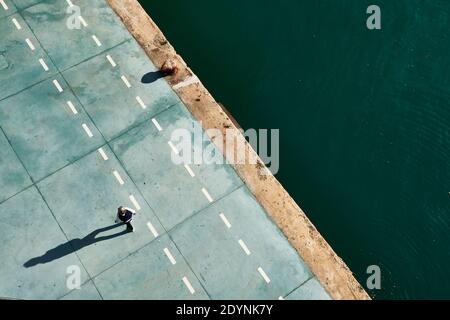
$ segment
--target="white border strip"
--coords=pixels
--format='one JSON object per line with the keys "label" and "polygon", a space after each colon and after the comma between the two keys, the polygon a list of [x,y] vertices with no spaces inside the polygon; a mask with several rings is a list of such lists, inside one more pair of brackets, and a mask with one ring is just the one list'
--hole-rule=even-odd
{"label": "white border strip", "polygon": [[166,255],[172,264],[173,265],[177,264],[176,263],[176,260],[175,259],[171,253],[168,248],[164,248],[164,250],[163,250]]}
{"label": "white border strip", "polygon": [[92,138],[93,136],[92,132],[91,131],[88,126],[84,123],[83,122],[82,126],[89,138]]}
{"label": "white border strip", "polygon": [[119,183],[120,185],[124,185],[124,182],[118,171],[114,170],[113,173],[113,174]]}
{"label": "white border strip", "polygon": [[60,93],[64,91],[63,90],[61,86],[57,80],[55,80],[57,79],[53,80],[53,83],[57,89]]}
{"label": "white border strip", "polygon": [[94,35],[92,35],[92,38],[98,47],[100,47],[102,45],[98,38]]}
{"label": "white border strip", "polygon": [[0,3],[5,11],[9,9],[5,2],[3,1],[5,0],[0,0]]}
{"label": "white border strip", "polygon": [[33,44],[29,38],[26,38],[25,40],[30,49],[33,51],[35,50],[35,48]]}
{"label": "white border strip", "polygon": [[117,65],[113,59],[110,55],[106,55],[107,60],[109,61],[112,66],[112,67],[116,67],[116,65]]}
{"label": "white border strip", "polygon": [[227,228],[231,228],[231,224],[230,223],[226,217],[223,213],[220,213],[219,215],[222,220],[226,226]]}
{"label": "white border strip", "polygon": [[88,25],[82,16],[81,15],[79,16],[78,17],[80,21],[84,27],[87,27]]}
{"label": "white border strip", "polygon": [[250,255],[251,253],[244,241],[241,239],[239,239],[238,242],[239,243],[241,247],[247,255]]}
{"label": "white border strip", "polygon": [[121,77],[122,80],[128,88],[131,88],[131,85],[128,80],[123,74]]}
{"label": "white border strip", "polygon": [[138,96],[136,96],[136,99],[139,104],[140,105],[142,109],[146,109],[147,107],[144,103],[142,99]]}
{"label": "white border strip", "polygon": [[184,166],[187,171],[191,177],[195,177],[195,175],[193,171],[188,164],[185,164]]}
{"label": "white border strip", "polygon": [[104,148],[99,148],[98,151],[103,159],[106,161],[109,159],[104,150],[102,149]]}
{"label": "white border strip", "polygon": [[158,236],[158,233],[154,227],[151,223],[152,222],[147,222],[147,226],[148,228],[155,238],[159,237]]}
{"label": "white border strip", "polygon": [[270,283],[270,279],[261,267],[258,267],[258,271],[266,282],[266,283]]}
{"label": "white border strip", "polygon": [[152,118],[152,121],[155,126],[156,127],[158,131],[162,131],[162,128],[159,123],[155,118]]}
{"label": "white border strip", "polygon": [[43,71],[48,71],[49,69],[47,65],[43,59],[41,58],[40,57],[39,62],[43,68],[45,70]]}
{"label": "white border strip", "polygon": [[71,110],[74,115],[78,114],[78,112],[75,107],[71,101],[67,101],[67,104]]}
{"label": "white border strip", "polygon": [[195,76],[191,76],[184,80],[185,81],[180,82],[174,86],[173,87],[174,90],[180,89],[180,88],[188,86],[195,83],[199,83],[200,82],[197,76],[193,75]]}
{"label": "white border strip", "polygon": [[22,28],[18,21],[14,18],[13,17],[12,21],[17,29],[17,30],[21,30]]}
{"label": "white border strip", "polygon": [[214,201],[213,200],[208,191],[206,190],[208,189],[202,188],[202,191],[203,193],[210,203]]}
{"label": "white border strip", "polygon": [[141,210],[141,208],[139,204],[134,196],[135,195],[130,195],[129,198],[131,202],[132,202],[134,206],[137,211]]}
{"label": "white border strip", "polygon": [[185,275],[182,279],[184,283],[192,295],[193,293],[194,295],[195,291],[191,284]]}
{"label": "white border strip", "polygon": [[173,141],[168,141],[168,143],[170,147],[175,154],[178,154],[179,152],[172,142]]}

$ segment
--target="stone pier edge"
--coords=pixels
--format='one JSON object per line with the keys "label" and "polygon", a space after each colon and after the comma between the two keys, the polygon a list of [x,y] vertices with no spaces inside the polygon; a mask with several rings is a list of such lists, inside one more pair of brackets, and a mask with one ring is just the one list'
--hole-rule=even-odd
{"label": "stone pier edge", "polygon": [[[358,300],[366,300],[371,298],[360,285],[342,259],[338,257],[331,247],[320,234],[298,205],[273,175],[267,175],[267,169],[260,159],[257,165],[252,164],[232,165],[237,173],[247,186],[257,200],[280,229],[291,244],[296,250],[325,289],[333,299]],[[225,138],[227,129],[238,129],[238,124],[229,117],[226,112],[199,81],[188,81],[196,78],[194,74],[174,49],[157,26],[141,6],[137,0],[106,0],[158,69],[168,59],[175,61],[179,69],[176,75],[165,78],[192,114],[202,125],[205,130],[212,128],[220,130]],[[247,152],[251,152],[257,156],[252,148],[237,130],[233,130],[236,139],[240,141],[239,146],[243,146]],[[214,137],[209,137],[222,152],[221,143],[216,142]]]}

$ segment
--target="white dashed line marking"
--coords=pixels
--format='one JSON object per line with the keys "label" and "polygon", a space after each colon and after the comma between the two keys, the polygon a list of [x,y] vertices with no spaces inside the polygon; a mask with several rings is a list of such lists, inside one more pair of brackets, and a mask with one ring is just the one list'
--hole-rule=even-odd
{"label": "white dashed line marking", "polygon": [[25,40],[30,49],[33,51],[35,50],[35,48],[33,44],[29,38],[26,38]]}
{"label": "white dashed line marking", "polygon": [[149,222],[147,222],[147,226],[155,238],[158,237],[158,234],[156,230],[153,225]]}
{"label": "white dashed line marking", "polygon": [[186,276],[182,278],[183,281],[186,286],[192,295],[193,294],[195,293],[195,291],[191,284],[187,278]]}
{"label": "white dashed line marking", "polygon": [[82,16],[81,15],[78,17],[80,21],[84,27],[87,27],[88,25]]}
{"label": "white dashed line marking", "polygon": [[66,0],[66,1],[70,8],[71,7],[73,6],[73,2],[72,4],[71,0]]}
{"label": "white dashed line marking", "polygon": [[0,0],[0,4],[1,4],[4,10],[8,10],[9,9],[5,2],[3,1],[5,0]]}
{"label": "white dashed line marking", "polygon": [[45,62],[41,57],[39,60],[39,61],[41,65],[45,71],[48,71],[49,69],[46,63]]}
{"label": "white dashed line marking", "polygon": [[56,80],[57,79],[53,80],[53,83],[57,89],[60,93],[64,91],[63,90],[58,81]]}
{"label": "white dashed line marking", "polygon": [[98,151],[103,159],[106,161],[108,160],[108,157],[104,151],[103,148],[99,148]]}
{"label": "white dashed line marking", "polygon": [[286,300],[281,296],[279,296],[278,300]]}
{"label": "white dashed line marking", "polygon": [[194,173],[188,164],[185,164],[184,166],[185,168],[188,172],[191,177],[195,177],[195,174]]}
{"label": "white dashed line marking", "polygon": [[250,250],[248,248],[245,243],[241,238],[239,241],[238,241],[240,245],[246,254],[249,255],[251,254]]}
{"label": "white dashed line marking", "polygon": [[179,152],[172,142],[170,140],[168,143],[170,147],[175,154],[178,154]]}
{"label": "white dashed line marking", "polygon": [[205,196],[208,200],[209,202],[213,202],[213,200],[208,191],[204,188],[202,188],[202,191]]}
{"label": "white dashed line marking", "polygon": [[131,202],[132,202],[134,206],[137,211],[141,210],[141,208],[139,204],[133,195],[130,195],[129,198]]}
{"label": "white dashed line marking", "polygon": [[131,85],[128,80],[123,74],[121,77],[122,80],[129,89],[131,86]]}
{"label": "white dashed line marking", "polygon": [[166,255],[172,264],[173,265],[177,264],[176,263],[176,261],[171,253],[168,248],[166,248],[163,250]]}
{"label": "white dashed line marking", "polygon": [[156,127],[158,131],[162,131],[162,128],[158,122],[154,117],[152,120],[152,121],[155,126]]}
{"label": "white dashed line marking", "polygon": [[98,47],[100,47],[102,45],[98,38],[94,35],[92,35],[92,38]]}
{"label": "white dashed line marking", "polygon": [[222,220],[227,227],[227,228],[231,228],[231,224],[230,223],[226,217],[223,213],[220,213],[219,215]]}
{"label": "white dashed line marking", "polygon": [[270,283],[270,279],[261,267],[258,267],[258,271],[266,282],[266,283]]}
{"label": "white dashed line marking", "polygon": [[136,99],[139,104],[140,105],[142,109],[146,109],[146,106],[143,101],[139,96],[136,96]]}
{"label": "white dashed line marking", "polygon": [[90,139],[91,137],[92,139],[93,135],[91,131],[87,125],[86,124],[82,124],[82,126],[84,130]]}
{"label": "white dashed line marking", "polygon": [[113,170],[113,174],[121,186],[122,185],[124,184],[124,182],[122,178],[119,173],[115,170],[114,172]]}
{"label": "white dashed line marking", "polygon": [[17,29],[20,30],[21,30],[21,26],[18,21],[14,18],[13,17],[12,21]]}
{"label": "white dashed line marking", "polygon": [[115,62],[110,55],[107,55],[106,57],[108,61],[109,61],[113,68],[114,67],[116,66],[116,64]]}
{"label": "white dashed line marking", "polygon": [[71,101],[67,101],[67,104],[71,110],[74,115],[78,114],[78,112],[75,107]]}

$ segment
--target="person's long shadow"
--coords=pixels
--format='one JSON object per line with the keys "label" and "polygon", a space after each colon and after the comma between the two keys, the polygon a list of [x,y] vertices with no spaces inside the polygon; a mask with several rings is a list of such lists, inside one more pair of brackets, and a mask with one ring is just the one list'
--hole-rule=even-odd
{"label": "person's long shadow", "polygon": [[93,244],[97,242],[103,241],[117,237],[125,234],[131,232],[126,229],[123,231],[111,235],[103,236],[96,238],[99,233],[107,231],[123,225],[122,223],[118,223],[106,227],[95,230],[83,238],[81,239],[77,238],[73,239],[54,248],[49,250],[41,256],[33,258],[24,263],[24,267],[28,268],[34,266],[38,264],[42,264],[50,262],[63,257],[89,245]]}
{"label": "person's long shadow", "polygon": [[159,79],[164,77],[165,75],[163,72],[159,71],[152,71],[152,72],[145,73],[141,79],[141,82],[145,84],[152,83]]}

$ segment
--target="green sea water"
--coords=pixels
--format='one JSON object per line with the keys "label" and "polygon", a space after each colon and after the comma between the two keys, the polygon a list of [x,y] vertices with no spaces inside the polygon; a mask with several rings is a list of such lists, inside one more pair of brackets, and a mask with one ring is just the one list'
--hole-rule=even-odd
{"label": "green sea water", "polygon": [[[140,0],[142,4],[177,50],[217,100],[229,110],[243,128],[280,128],[280,168],[277,177],[374,299],[450,298],[450,151],[449,138],[450,116],[450,0],[230,0],[222,1]],[[374,3],[381,8],[382,29],[369,31],[366,27],[366,8]],[[366,286],[367,268],[377,264],[381,270],[381,290],[368,290]]]}

